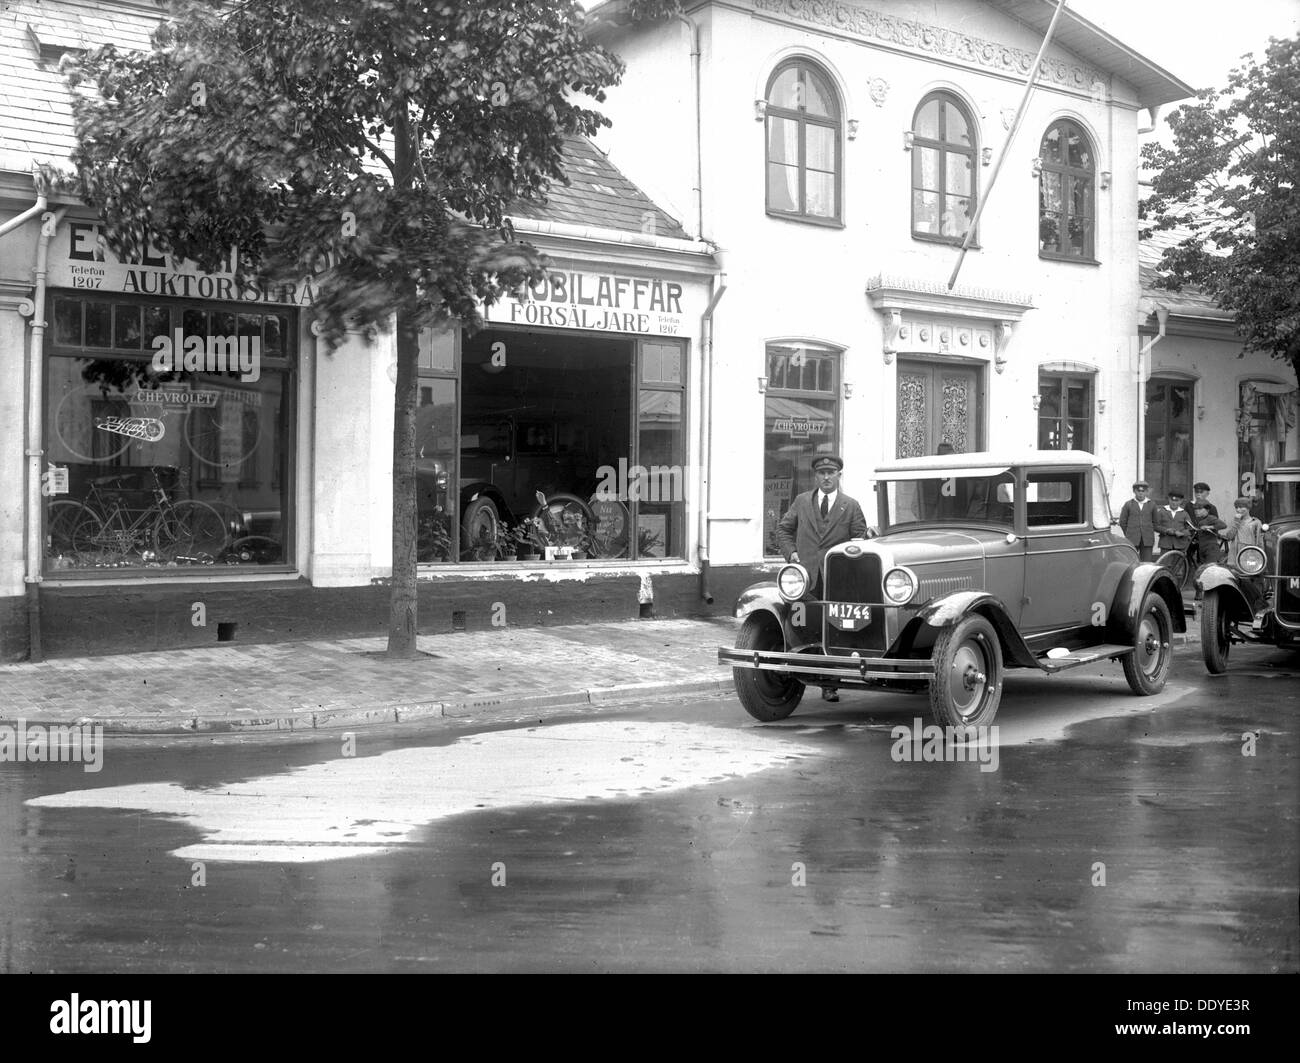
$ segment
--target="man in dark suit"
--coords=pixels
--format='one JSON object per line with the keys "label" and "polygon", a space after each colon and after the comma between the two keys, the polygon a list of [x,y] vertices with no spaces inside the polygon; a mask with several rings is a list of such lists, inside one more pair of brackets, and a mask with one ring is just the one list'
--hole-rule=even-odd
{"label": "man in dark suit", "polygon": [[[827,551],[834,546],[852,539],[867,538],[868,528],[861,504],[838,489],[843,462],[838,456],[818,455],[811,463],[818,488],[798,495],[777,526],[777,544],[787,561],[799,563],[807,570],[812,581],[811,593],[815,599],[822,594],[822,562]],[[822,695],[826,701],[838,701],[838,695],[833,688],[823,688]]]}
{"label": "man in dark suit", "polygon": [[1125,502],[1121,510],[1118,522],[1120,527],[1130,542],[1138,549],[1140,561],[1152,561],[1152,551],[1156,541],[1154,522],[1155,503],[1149,498],[1149,484],[1145,481],[1138,481],[1133,484],[1134,498]]}

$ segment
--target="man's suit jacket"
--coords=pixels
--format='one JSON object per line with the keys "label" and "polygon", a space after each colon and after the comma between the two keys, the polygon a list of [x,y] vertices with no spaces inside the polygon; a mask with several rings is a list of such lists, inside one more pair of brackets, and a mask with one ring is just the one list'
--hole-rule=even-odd
{"label": "man's suit jacket", "polygon": [[1167,506],[1159,506],[1155,512],[1153,519],[1154,531],[1158,537],[1161,550],[1185,550],[1190,542],[1190,516],[1183,507],[1172,513]]}
{"label": "man's suit jacket", "polygon": [[867,536],[867,523],[860,504],[840,490],[824,521],[820,514],[815,490],[798,495],[777,526],[777,543],[784,557],[789,561],[793,553],[798,552],[801,565],[808,571],[814,587],[819,587],[822,562],[828,549],[843,542]]}
{"label": "man's suit jacket", "polygon": [[1156,539],[1154,525],[1155,502],[1149,500],[1144,507],[1139,505],[1136,499],[1130,499],[1124,503],[1119,516],[1119,524],[1129,541],[1135,546],[1154,546]]}

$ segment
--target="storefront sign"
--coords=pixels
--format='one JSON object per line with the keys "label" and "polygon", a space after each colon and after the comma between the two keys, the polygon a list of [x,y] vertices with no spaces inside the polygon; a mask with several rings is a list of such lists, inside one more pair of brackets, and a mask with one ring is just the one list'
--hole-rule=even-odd
{"label": "storefront sign", "polygon": [[133,397],[133,402],[141,405],[171,408],[214,407],[218,405],[218,392],[211,390],[191,390],[184,388],[162,387],[155,390],[137,389]]}
{"label": "storefront sign", "polygon": [[523,299],[506,297],[484,310],[488,322],[557,328],[630,333],[648,335],[684,335],[686,331],[682,302],[683,288],[681,284],[657,278],[620,276],[611,274],[580,272],[551,272],[536,286],[527,290]]}
{"label": "storefront sign", "polygon": [[49,286],[86,290],[108,294],[124,294],[291,305],[311,305],[315,300],[315,289],[311,280],[264,289],[251,280],[237,287],[234,273],[234,251],[226,269],[214,274],[201,272],[194,263],[174,261],[169,255],[146,254],[141,262],[121,262],[108,246],[100,223],[74,220],[59,232],[52,244],[49,278]]}
{"label": "storefront sign", "polygon": [[774,432],[787,434],[792,438],[807,438],[812,435],[825,435],[829,430],[829,421],[802,419],[784,419],[775,421],[773,428]]}

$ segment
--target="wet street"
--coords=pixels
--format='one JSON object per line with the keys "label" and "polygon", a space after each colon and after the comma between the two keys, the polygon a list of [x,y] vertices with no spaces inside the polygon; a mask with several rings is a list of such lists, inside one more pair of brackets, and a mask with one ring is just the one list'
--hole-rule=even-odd
{"label": "wet street", "polygon": [[1300,657],[1271,649],[1237,649],[1227,678],[1208,677],[1192,644],[1181,650],[1167,690],[1149,700],[1130,696],[1117,663],[1047,677],[1015,671],[1006,683],[993,759],[935,761],[891,731],[930,723],[924,696],[846,693],[837,707],[811,696],[782,724],[758,726],[731,696],[578,712],[538,719],[455,721],[320,738],[109,739],[99,773],[75,764],[0,763],[0,970],[7,972],[464,971],[1295,972],[1300,964],[1297,924]]}

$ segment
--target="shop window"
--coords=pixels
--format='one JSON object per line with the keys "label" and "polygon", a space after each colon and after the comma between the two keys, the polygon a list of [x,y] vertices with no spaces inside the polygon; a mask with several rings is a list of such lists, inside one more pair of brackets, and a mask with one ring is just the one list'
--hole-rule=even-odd
{"label": "shop window", "polygon": [[1146,386],[1145,445],[1145,475],[1150,484],[1150,498],[1163,499],[1171,487],[1179,488],[1189,495],[1192,481],[1193,425],[1193,382],[1186,380],[1152,377]]}
{"label": "shop window", "polygon": [[1088,136],[1077,123],[1063,118],[1050,126],[1042,139],[1039,152],[1041,169],[1039,180],[1039,249],[1041,257],[1085,261],[1095,261],[1095,156]]}
{"label": "shop window", "polygon": [[974,123],[968,111],[953,94],[938,92],[925,98],[916,112],[913,123],[912,168],[912,236],[922,239],[936,239],[961,244],[973,221],[976,210],[976,167],[977,147]]}
{"label": "shop window", "polygon": [[776,540],[776,525],[799,493],[813,489],[812,460],[816,454],[837,453],[840,433],[838,389],[841,356],[838,351],[805,344],[774,344],[766,347],[766,388],[764,434],[764,480],[763,537],[765,554],[771,557],[780,553]]}
{"label": "shop window", "polygon": [[825,223],[839,222],[841,214],[841,127],[840,104],[828,76],[806,61],[798,60],[783,64],[770,78],[766,99],[766,153],[767,213]]}
{"label": "shop window", "polygon": [[[290,502],[286,491],[293,367],[296,327],[294,312],[269,309],[247,314],[171,301],[99,300],[52,294],[53,327],[46,359],[46,461],[53,467],[46,513],[46,572],[64,574],[112,569],[167,574],[177,569],[224,571],[289,562]],[[183,350],[196,338],[202,361],[186,370]],[[166,360],[178,332],[182,335],[182,358],[174,364]]]}
{"label": "shop window", "polygon": [[417,560],[422,563],[445,563],[455,561],[459,555],[459,494],[455,488],[457,481],[457,447],[456,428],[458,383],[456,374],[457,332],[445,327],[437,331],[426,329],[420,333],[418,363],[418,396],[416,426]]}
{"label": "shop window", "polygon": [[[511,557],[527,562],[541,557],[608,560],[685,557],[685,413],[686,347],[681,340],[547,330],[486,329],[462,343],[457,447],[459,519],[449,520],[450,555],[466,562],[498,561]],[[455,404],[447,391],[448,409]]]}
{"label": "shop window", "polygon": [[1297,423],[1297,409],[1300,405],[1300,393],[1293,384],[1259,379],[1239,382],[1237,399],[1238,481],[1236,490],[1240,495],[1252,498],[1252,515],[1263,516],[1265,471],[1269,466],[1295,458],[1294,449],[1288,456],[1288,436],[1293,437]]}
{"label": "shop window", "polygon": [[1092,450],[1093,428],[1092,376],[1088,375],[1069,375],[1044,373],[1039,375],[1037,447],[1044,450]]}

